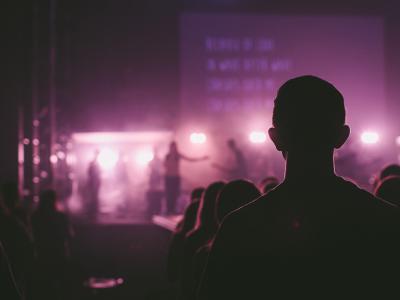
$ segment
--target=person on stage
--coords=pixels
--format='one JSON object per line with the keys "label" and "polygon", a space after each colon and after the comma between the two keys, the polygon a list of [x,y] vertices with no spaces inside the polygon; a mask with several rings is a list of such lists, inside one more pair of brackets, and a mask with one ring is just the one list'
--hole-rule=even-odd
{"label": "person on stage", "polygon": [[230,139],[227,141],[227,145],[232,155],[232,159],[228,166],[223,166],[217,163],[213,163],[212,166],[226,174],[227,180],[232,181],[230,180],[246,179],[248,176],[246,160],[244,156],[242,151],[238,148],[236,143],[234,139]]}
{"label": "person on stage", "polygon": [[99,151],[96,150],[93,160],[90,162],[87,173],[88,179],[88,183],[87,181],[88,187],[88,213],[89,217],[93,222],[97,219],[99,200],[99,192],[101,184],[101,175],[100,168],[98,162]]}
{"label": "person on stage", "polygon": [[204,156],[199,158],[191,158],[186,156],[179,152],[176,142],[171,142],[169,147],[169,151],[166,156],[164,161],[165,173],[165,191],[167,211],[167,215],[172,215],[176,213],[176,203],[178,198],[180,194],[181,182],[180,167],[180,163],[181,159],[191,162],[203,161],[208,159],[208,156]]}

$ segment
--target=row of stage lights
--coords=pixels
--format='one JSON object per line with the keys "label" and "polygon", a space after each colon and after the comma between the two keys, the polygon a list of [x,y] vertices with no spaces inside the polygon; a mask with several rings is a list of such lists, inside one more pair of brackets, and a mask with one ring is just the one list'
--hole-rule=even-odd
{"label": "row of stage lights", "polygon": [[[105,170],[111,170],[117,165],[120,159],[133,161],[135,163],[139,166],[147,166],[154,158],[154,153],[152,149],[143,149],[133,154],[133,156],[129,159],[126,157],[121,157],[119,152],[111,148],[104,148],[100,150],[98,157],[98,162],[101,168]],[[365,131],[360,136],[361,143],[367,145],[373,145],[379,143],[380,137],[378,133],[374,131]],[[263,144],[267,142],[267,133],[263,131],[253,131],[248,134],[248,141],[253,144]],[[203,132],[193,132],[189,135],[189,139],[192,144],[205,144],[207,141],[207,135]],[[50,157],[51,163],[56,164],[58,161],[66,159],[68,164],[74,164],[74,156],[66,155],[64,152],[60,151]],[[396,139],[396,144],[400,147],[400,135]]]}
{"label": "row of stage lights", "polygon": [[[371,131],[366,131],[361,134],[360,138],[362,143],[365,144],[376,144],[379,142],[380,138],[379,134],[377,132]],[[261,144],[266,143],[267,139],[267,135],[266,132],[262,131],[253,131],[249,133],[248,138],[251,143],[256,144]],[[193,144],[205,144],[207,140],[207,137],[205,133],[199,132],[193,132],[190,136],[190,142]],[[400,146],[400,135],[396,140],[396,144]]]}
{"label": "row of stage lights", "polygon": [[[261,131],[252,131],[248,136],[249,141],[252,143],[257,144],[261,144],[266,142],[267,140],[267,136],[265,132]],[[207,140],[207,136],[205,133],[199,132],[194,132],[190,134],[189,138],[191,143],[194,144],[205,144]]]}

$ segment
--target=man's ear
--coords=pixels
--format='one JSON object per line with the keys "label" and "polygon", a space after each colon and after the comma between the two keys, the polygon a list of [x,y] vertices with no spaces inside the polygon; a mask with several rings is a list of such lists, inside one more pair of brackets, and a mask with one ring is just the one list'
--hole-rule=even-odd
{"label": "man's ear", "polygon": [[338,135],[334,145],[335,148],[338,149],[346,142],[349,137],[350,133],[350,128],[348,125],[344,125],[340,130],[338,133]]}
{"label": "man's ear", "polygon": [[268,129],[268,132],[269,136],[278,151],[284,151],[287,149],[285,149],[283,141],[281,136],[276,128],[272,127]]}

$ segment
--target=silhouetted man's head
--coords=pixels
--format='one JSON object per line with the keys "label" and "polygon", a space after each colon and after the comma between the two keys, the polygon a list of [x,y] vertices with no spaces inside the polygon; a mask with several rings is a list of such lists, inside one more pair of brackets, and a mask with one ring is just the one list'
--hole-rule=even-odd
{"label": "silhouetted man's head", "polygon": [[333,85],[326,81],[314,76],[301,76],[288,81],[281,86],[275,99],[273,115],[273,127],[269,131],[269,135],[275,144],[277,149],[285,153],[291,150],[300,151],[310,151],[331,150],[334,148],[340,148],[349,136],[349,127],[345,125],[345,113],[344,100],[341,94]]}

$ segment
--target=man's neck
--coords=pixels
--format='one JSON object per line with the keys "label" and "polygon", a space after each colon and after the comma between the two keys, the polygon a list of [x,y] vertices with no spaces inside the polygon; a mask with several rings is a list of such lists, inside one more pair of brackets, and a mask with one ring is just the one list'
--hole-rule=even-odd
{"label": "man's neck", "polygon": [[316,180],[320,180],[329,179],[335,177],[333,157],[333,149],[332,151],[318,152],[313,153],[311,152],[288,152],[286,156],[285,182],[290,182]]}

